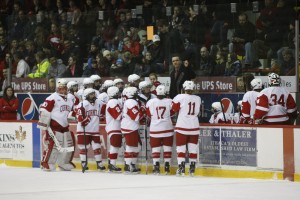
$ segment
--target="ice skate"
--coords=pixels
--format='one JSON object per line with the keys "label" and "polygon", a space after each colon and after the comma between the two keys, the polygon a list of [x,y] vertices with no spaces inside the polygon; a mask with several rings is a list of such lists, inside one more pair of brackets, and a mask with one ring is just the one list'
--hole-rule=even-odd
{"label": "ice skate", "polygon": [[96,160],[97,170],[102,172],[106,170],[106,168],[102,163],[102,161],[97,161]]}
{"label": "ice skate", "polygon": [[170,174],[170,166],[169,162],[165,162],[165,166],[164,167],[165,173],[166,175]]}
{"label": "ice skate", "polygon": [[140,172],[140,169],[136,167],[136,165],[135,164],[131,164],[130,167],[130,171],[132,174],[136,174]]}
{"label": "ice skate", "polygon": [[196,163],[195,162],[191,162],[189,170],[189,174],[190,176],[194,176],[195,171],[195,167]]}
{"label": "ice skate", "polygon": [[153,174],[158,175],[160,174],[160,166],[159,162],[155,162],[157,163],[153,166]]}
{"label": "ice skate", "polygon": [[130,172],[130,166],[127,164],[125,164],[124,169],[125,174],[129,174]]}
{"label": "ice skate", "polygon": [[178,167],[176,174],[178,176],[184,176],[185,174],[185,162],[181,162],[181,163]]}
{"label": "ice skate", "polygon": [[49,172],[57,170],[56,169],[56,165],[55,164],[51,164],[44,162],[42,162],[41,165],[41,169],[44,171],[49,171]]}
{"label": "ice skate", "polygon": [[119,173],[123,170],[115,165],[109,163],[108,168],[109,172],[112,172]]}
{"label": "ice skate", "polygon": [[[86,161],[81,161],[81,166],[83,171],[83,168],[84,170],[84,171],[89,170],[88,166],[85,164],[87,164]],[[86,167],[85,170],[84,168],[85,166]]]}
{"label": "ice skate", "polygon": [[70,163],[65,164],[59,165],[59,169],[63,171],[70,171],[76,167],[72,164]]}

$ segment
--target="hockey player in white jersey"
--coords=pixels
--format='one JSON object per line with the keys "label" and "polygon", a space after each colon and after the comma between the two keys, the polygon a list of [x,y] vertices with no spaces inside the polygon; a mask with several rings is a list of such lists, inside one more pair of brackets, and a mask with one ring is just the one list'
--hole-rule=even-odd
{"label": "hockey player in white jersey", "polygon": [[128,76],[128,80],[129,86],[138,88],[140,80],[140,76],[136,74],[132,74]]}
{"label": "hockey player in white jersey", "polygon": [[120,168],[116,166],[116,162],[118,155],[119,148],[121,147],[122,143],[121,121],[122,117],[122,105],[119,99],[118,99],[120,95],[118,87],[114,86],[108,88],[107,93],[110,99],[107,103],[106,108],[105,117],[106,115],[106,125],[105,129],[108,135],[108,136],[110,143],[109,153],[108,158],[109,156],[108,170],[111,172],[121,172],[121,168]]}
{"label": "hockey player in white jersey", "polygon": [[[77,96],[78,96],[80,101],[83,101],[84,100],[84,96],[83,93],[85,89],[90,88],[94,88],[94,81],[90,78],[84,78],[83,81],[83,88],[82,88],[77,92]],[[96,97],[98,97],[100,93],[98,92],[100,91],[96,90],[95,89]]]}
{"label": "hockey player in white jersey", "polygon": [[118,87],[119,91],[119,92],[121,95],[124,89],[125,85],[123,80],[119,78],[115,78],[117,79],[114,79],[114,86]]}
{"label": "hockey player in white jersey", "polygon": [[214,124],[231,124],[232,122],[232,117],[227,113],[223,111],[222,107],[221,102],[213,102],[211,108],[211,112],[213,113],[210,118],[209,123]]}
{"label": "hockey player in white jersey", "polygon": [[37,127],[41,129],[47,131],[44,139],[45,149],[44,148],[41,164],[41,169],[48,171],[56,171],[56,165],[57,163],[60,169],[68,171],[76,167],[72,162],[73,157],[74,149],[70,151],[61,151],[69,147],[74,147],[75,140],[73,134],[69,130],[69,124],[67,119],[69,114],[72,110],[74,104],[70,98],[67,98],[67,84],[68,82],[64,79],[58,80],[56,92],[47,97],[45,101],[41,106],[39,111],[40,113],[39,119]]}
{"label": "hockey player in white jersey", "polygon": [[125,138],[125,143],[126,143],[124,155],[125,161],[125,165],[124,172],[138,173],[139,171],[136,166],[138,153],[139,153],[139,147],[138,147],[140,140],[139,132],[138,132],[140,124],[139,122],[141,119],[143,115],[141,111],[138,103],[136,99],[137,93],[137,88],[135,87],[129,87],[125,89],[126,93],[125,96],[126,94],[127,99],[124,103],[122,112],[121,131]]}
{"label": "hockey player in white jersey", "polygon": [[151,99],[147,102],[146,107],[146,112],[151,121],[150,126],[150,144],[152,149],[153,167],[154,165],[153,172],[155,174],[160,174],[160,156],[161,148],[163,148],[163,153],[165,173],[167,174],[170,173],[170,164],[172,152],[174,129],[171,118],[171,112],[173,113],[171,109],[172,103],[172,99],[165,98],[166,93],[165,86],[159,85],[156,89],[157,98]]}
{"label": "hockey player in white jersey", "polygon": [[95,75],[91,75],[90,78],[92,79],[94,83],[94,87],[93,88],[97,91],[99,91],[101,87],[102,81],[101,82],[101,77],[99,75],[93,74]]}
{"label": "hockey player in white jersey", "polygon": [[281,79],[279,75],[274,73],[268,74],[268,83],[269,87],[261,91],[257,97],[256,108],[254,115],[254,120],[256,124],[263,124],[282,125],[286,125],[293,124],[296,119],[298,115],[297,106],[294,99],[290,93],[285,88],[280,86],[281,82]]}
{"label": "hockey player in white jersey", "polygon": [[242,111],[241,109],[242,114],[241,118],[240,123],[247,124],[253,124],[253,117],[256,107],[256,100],[259,93],[262,89],[263,86],[262,81],[260,78],[254,78],[250,83],[252,91],[249,91],[244,94],[242,101]]}
{"label": "hockey player in white jersey", "polygon": [[102,162],[101,146],[101,142],[99,128],[99,119],[101,114],[104,114],[104,111],[102,107],[103,102],[96,98],[95,90],[92,88],[88,88],[84,90],[84,94],[85,100],[79,104],[77,111],[77,117],[78,121],[77,126],[77,141],[78,147],[80,151],[79,153],[82,166],[84,173],[84,167],[87,167],[87,151],[91,144],[96,162],[97,168],[100,171],[106,170]]}
{"label": "hockey player in white jersey", "polygon": [[114,83],[112,80],[105,80],[101,88],[101,92],[98,97],[98,98],[106,104],[108,102],[109,98],[108,94],[107,93],[107,89],[115,84]]}
{"label": "hockey player in white jersey", "polygon": [[200,111],[201,101],[200,97],[192,94],[195,85],[193,81],[185,81],[183,84],[184,94],[179,94],[174,97],[172,104],[172,109],[175,113],[178,112],[178,116],[175,128],[176,136],[176,145],[178,165],[177,175],[185,175],[185,156],[188,147],[190,165],[189,174],[194,175],[197,158],[197,148],[199,133],[200,130],[198,116]]}

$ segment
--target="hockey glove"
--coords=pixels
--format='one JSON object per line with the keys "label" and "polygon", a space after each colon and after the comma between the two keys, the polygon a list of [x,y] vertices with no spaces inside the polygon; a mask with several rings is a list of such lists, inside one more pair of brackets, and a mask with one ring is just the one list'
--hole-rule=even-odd
{"label": "hockey glove", "polygon": [[81,123],[82,126],[87,126],[89,123],[91,119],[90,116],[88,116],[82,120]]}

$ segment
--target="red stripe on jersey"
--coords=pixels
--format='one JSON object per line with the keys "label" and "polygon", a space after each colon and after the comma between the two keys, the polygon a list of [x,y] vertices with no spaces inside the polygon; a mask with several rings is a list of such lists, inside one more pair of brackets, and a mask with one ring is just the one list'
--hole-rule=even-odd
{"label": "red stripe on jersey", "polygon": [[104,116],[106,111],[106,104],[102,104],[102,105],[101,109],[100,114]]}
{"label": "red stripe on jersey", "polygon": [[264,117],[264,119],[277,118],[287,117],[289,115],[274,115],[272,116],[268,116]]}
{"label": "red stripe on jersey", "polygon": [[55,104],[55,100],[44,100],[46,101],[42,104],[41,108],[43,108],[47,110],[49,112],[51,112],[53,109]]}
{"label": "red stripe on jersey", "polygon": [[121,128],[121,131],[129,133],[135,131],[133,130],[132,130]]}
{"label": "red stripe on jersey", "polygon": [[254,118],[257,119],[262,119],[263,117],[267,112],[268,111],[259,110],[258,107],[260,106],[264,108],[269,109],[268,101],[268,97],[265,95],[260,96],[258,97],[256,103],[257,101],[257,106],[254,114]]}
{"label": "red stripe on jersey", "polygon": [[195,131],[200,130],[200,128],[186,129],[188,128],[175,127],[175,130],[179,130],[188,131]]}
{"label": "red stripe on jersey", "polygon": [[174,130],[172,129],[168,130],[162,131],[150,131],[150,134],[158,134],[165,133],[174,132]]}
{"label": "red stripe on jersey", "polygon": [[121,130],[112,130],[107,133],[108,135],[112,133],[121,133]]}
{"label": "red stripe on jersey", "polygon": [[128,109],[127,114],[131,119],[131,120],[135,120],[138,114],[139,115],[140,114],[137,106],[132,107],[134,108]]}
{"label": "red stripe on jersey", "polygon": [[117,119],[121,113],[121,110],[118,104],[117,106],[116,106],[112,108],[109,107],[107,110],[111,116],[115,119]]}
{"label": "red stripe on jersey", "polygon": [[245,117],[250,117],[250,110],[251,106],[249,102],[242,102],[242,110],[241,110],[244,117],[247,118]]}

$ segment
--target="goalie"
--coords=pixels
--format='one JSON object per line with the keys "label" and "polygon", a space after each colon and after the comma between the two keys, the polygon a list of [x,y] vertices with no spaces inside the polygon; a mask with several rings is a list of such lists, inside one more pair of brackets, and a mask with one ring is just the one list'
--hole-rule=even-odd
{"label": "goalie", "polygon": [[72,162],[74,151],[74,136],[69,130],[68,115],[72,110],[74,104],[70,98],[67,98],[67,84],[68,82],[64,79],[60,79],[57,85],[56,92],[47,97],[45,101],[41,106],[39,110],[40,115],[37,127],[41,129],[46,131],[44,140],[45,150],[44,148],[41,164],[41,168],[46,171],[56,171],[56,163],[58,166],[61,170],[69,171],[76,167]]}

